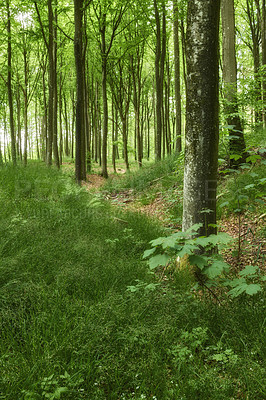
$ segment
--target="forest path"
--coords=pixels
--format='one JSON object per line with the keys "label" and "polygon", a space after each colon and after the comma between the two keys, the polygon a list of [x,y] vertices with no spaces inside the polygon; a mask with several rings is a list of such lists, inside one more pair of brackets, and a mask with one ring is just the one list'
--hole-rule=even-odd
{"label": "forest path", "polygon": [[[157,196],[153,200],[147,204],[141,204],[138,198],[132,189],[128,189],[121,192],[114,194],[107,193],[103,193],[104,198],[109,201],[114,205],[119,206],[132,211],[143,213],[147,215],[152,218],[159,219],[165,226],[167,217],[168,219],[167,210],[167,206],[163,198],[162,193],[158,192]],[[82,181],[82,186],[86,188],[86,190],[92,193],[99,193],[101,188],[107,180],[98,174],[87,174],[87,181]],[[118,172],[119,175],[124,175],[125,171],[121,169]],[[109,175],[117,177],[118,175],[111,174]]]}
{"label": "forest path", "polygon": [[[159,220],[165,227],[169,227],[180,230],[182,225],[174,224],[170,221],[169,214],[169,205],[165,199],[162,191],[158,189],[158,191],[152,200],[147,201],[147,205],[140,202],[139,194],[136,194],[132,189],[128,189],[121,192],[112,194],[100,191],[106,181],[99,173],[87,174],[87,181],[81,184],[87,191],[95,194],[100,193],[112,204],[127,210],[143,213],[151,218]],[[234,248],[226,252],[225,257],[226,261],[236,270],[240,270],[247,265],[257,265],[262,270],[266,272],[265,257],[266,259],[266,239],[256,233],[258,230],[265,226],[265,220],[266,214],[262,215],[250,215],[247,213],[241,216],[240,230],[241,252],[238,257]],[[220,230],[224,231],[237,240],[239,236],[239,225],[238,216],[232,214],[225,216],[218,222],[221,227]],[[117,174],[110,173],[111,177],[123,176],[126,171],[122,169],[118,169]]]}

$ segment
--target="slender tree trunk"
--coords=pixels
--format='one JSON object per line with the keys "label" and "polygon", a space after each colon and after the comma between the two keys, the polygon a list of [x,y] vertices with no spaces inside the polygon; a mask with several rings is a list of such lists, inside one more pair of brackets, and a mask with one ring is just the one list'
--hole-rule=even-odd
{"label": "slender tree trunk", "polygon": [[105,179],[108,177],[107,164],[107,146],[108,124],[108,109],[107,86],[107,64],[106,41],[106,14],[103,14],[103,20],[101,32],[102,59],[102,89],[103,111],[103,128],[102,151],[102,175]]}
{"label": "slender tree trunk", "polygon": [[116,149],[115,138],[115,134],[116,126],[115,128],[116,123],[115,116],[115,105],[113,97],[112,98],[112,161],[114,173],[116,173]]}
{"label": "slender tree trunk", "polygon": [[19,84],[17,87],[16,101],[17,103],[17,147],[17,156],[22,162],[22,150],[21,125],[21,104],[20,93]]}
{"label": "slender tree trunk", "polygon": [[57,74],[57,0],[56,0],[55,5],[55,11],[53,17],[53,144],[54,160],[55,164],[58,169],[60,168],[60,163],[58,147],[58,124],[57,120],[58,114],[58,97]]}
{"label": "slender tree trunk", "polygon": [[124,160],[126,165],[126,169],[129,170],[130,168],[129,169],[128,151],[128,145],[127,128],[127,117],[125,116],[121,117],[123,116],[120,115],[122,122],[122,128],[123,144],[123,148]]}
{"label": "slender tree trunk", "polygon": [[154,0],[154,4],[156,27],[156,41],[155,64],[155,69],[156,91],[156,116],[155,151],[155,156],[157,161],[161,159],[162,146],[163,124],[162,120],[163,104],[163,93],[164,71],[164,67],[166,51],[166,13],[164,0],[163,0],[162,5],[162,27],[160,17],[157,0]]}
{"label": "slender tree trunk", "polygon": [[24,138],[24,145],[23,160],[25,167],[27,164],[27,156],[28,136],[28,59],[27,54],[26,43],[24,43],[23,57],[24,59],[24,86],[25,84],[24,91],[24,129],[25,133]]}
{"label": "slender tree trunk", "polygon": [[83,172],[82,151],[84,128],[84,90],[83,67],[82,59],[83,53],[82,37],[83,5],[83,0],[75,0],[74,3],[75,27],[74,49],[76,69],[76,132],[76,148],[75,167],[75,171],[76,181],[80,184],[83,179],[85,179]]}
{"label": "slender tree trunk", "polygon": [[174,65],[175,69],[174,73],[175,81],[175,109],[176,113],[175,132],[175,151],[180,153],[181,149],[181,136],[182,132],[181,127],[181,96],[180,73],[180,59],[179,36],[179,26],[178,5],[177,0],[173,0],[173,8],[174,16],[173,21],[174,43]]}
{"label": "slender tree trunk", "polygon": [[16,141],[14,121],[13,99],[12,84],[12,56],[11,33],[11,24],[10,7],[9,0],[6,0],[7,18],[7,34],[8,46],[7,50],[8,62],[8,67],[7,86],[8,90],[9,112],[10,129],[11,139],[11,152],[13,164],[16,165],[17,160],[16,155]]}
{"label": "slender tree trunk", "polygon": [[[255,1],[257,10],[254,9],[254,4],[253,0],[246,0],[247,8],[247,13],[251,32],[252,44],[252,50],[254,65],[254,75],[256,87],[257,100],[259,104],[261,100],[261,85],[258,78],[259,77],[260,61],[260,41],[261,29],[259,17],[260,17],[260,12],[259,5],[257,1]],[[262,121],[262,116],[260,110],[255,109],[255,122],[256,126],[260,125]]]}
{"label": "slender tree trunk", "polygon": [[[229,149],[230,155],[238,154],[242,156],[245,151],[245,143],[242,126],[239,115],[237,95],[237,68],[235,46],[235,23],[234,0],[221,0],[222,10],[222,21],[223,43],[223,74],[224,86],[225,112],[228,126],[233,126],[233,129],[229,129]],[[245,160],[242,159],[236,160],[232,159],[231,161],[231,165],[236,166]]]}
{"label": "slender tree trunk", "polygon": [[184,21],[181,20],[180,26],[181,32],[182,50],[182,59],[183,71],[183,75],[185,86],[185,91],[187,94],[187,76],[186,59],[186,34],[185,30]]}
{"label": "slender tree trunk", "polygon": [[49,31],[48,51],[49,65],[49,79],[48,84],[49,88],[48,109],[48,129],[47,158],[47,165],[50,166],[52,165],[52,152],[53,148],[54,126],[54,49],[53,26],[53,19],[52,0],[48,0],[48,9]]}
{"label": "slender tree trunk", "polygon": [[65,151],[65,155],[68,157],[70,155],[69,148],[69,124],[68,119],[67,104],[66,97],[64,93],[63,98],[64,106],[64,110],[65,128],[65,145],[64,147]]}
{"label": "slender tree trunk", "polygon": [[219,43],[219,30],[220,0],[188,0],[187,50],[187,99],[186,122],[186,137],[184,183],[183,218],[183,232],[196,223],[202,223],[199,234],[208,235],[216,232],[216,228],[212,227],[216,224],[216,200],[219,132],[219,94],[218,90],[219,76],[219,57],[218,53]]}
{"label": "slender tree trunk", "polygon": [[266,13],[265,0],[262,0],[262,18],[261,22],[262,26],[261,28],[262,36],[262,65],[263,69],[262,82],[262,89],[263,109],[263,125],[265,129],[266,127]]}

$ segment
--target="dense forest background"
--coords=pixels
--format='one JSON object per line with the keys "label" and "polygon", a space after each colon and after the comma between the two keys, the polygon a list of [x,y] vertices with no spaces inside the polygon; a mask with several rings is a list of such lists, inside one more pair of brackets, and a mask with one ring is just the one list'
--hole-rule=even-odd
{"label": "dense forest background", "polygon": [[[133,159],[137,160],[140,167],[143,159],[160,159],[174,151],[180,151],[184,145],[187,73],[186,58],[186,21],[187,1],[117,2],[109,1],[77,1],[73,3],[61,1],[35,2],[5,1],[1,8],[1,33],[0,64],[1,68],[0,91],[1,97],[0,120],[0,161],[20,160],[27,164],[28,157],[42,159],[50,166],[53,161],[59,169],[64,159],[74,158],[78,153],[77,180],[86,179],[86,170],[90,170],[92,161],[101,164],[103,176],[108,177],[107,158],[112,158],[113,170],[117,159],[123,158],[128,170]],[[229,127],[235,127],[232,136],[238,136],[243,129],[246,135],[252,135],[265,125],[264,101],[265,29],[265,1],[251,0],[223,0],[222,5],[222,21],[220,31],[220,121],[222,137],[226,137]],[[82,88],[82,98],[77,98],[76,81]],[[80,75],[77,82],[75,58],[80,64]],[[75,126],[77,119],[81,129]]]}

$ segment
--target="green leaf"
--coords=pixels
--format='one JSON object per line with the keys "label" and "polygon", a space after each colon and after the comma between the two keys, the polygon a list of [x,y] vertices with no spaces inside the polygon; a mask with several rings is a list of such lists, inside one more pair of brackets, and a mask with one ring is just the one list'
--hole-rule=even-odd
{"label": "green leaf", "polygon": [[237,297],[244,292],[245,292],[246,289],[248,285],[247,284],[244,284],[237,286],[228,292],[228,295],[234,298],[235,297]]}
{"label": "green leaf", "polygon": [[234,159],[236,161],[242,158],[242,156],[238,154],[232,154],[234,155],[230,155],[230,159]]}
{"label": "green leaf", "polygon": [[239,166],[241,167],[239,168],[244,169],[250,169],[250,165],[246,164],[243,164]]}
{"label": "green leaf", "polygon": [[158,238],[153,240],[149,242],[153,247],[161,245],[165,239],[165,237],[160,237]]}
{"label": "green leaf", "polygon": [[211,244],[212,246],[213,247],[219,244],[225,244],[229,243],[232,239],[232,237],[226,233],[224,232],[219,232],[217,235],[213,234],[212,234],[207,237],[199,237],[195,239],[195,244],[199,245],[203,247],[207,246],[207,245]]}
{"label": "green leaf", "polygon": [[261,160],[261,156],[257,155],[252,155],[246,158],[246,160],[247,164],[249,162],[255,163],[257,160]]}
{"label": "green leaf", "polygon": [[239,273],[240,276],[244,277],[250,275],[256,275],[257,271],[258,271],[258,267],[249,265],[248,266],[244,266],[246,267],[240,272]]}
{"label": "green leaf", "polygon": [[257,293],[262,290],[261,285],[257,284],[249,284],[246,289],[246,293],[249,295],[253,295]]}
{"label": "green leaf", "polygon": [[210,279],[212,279],[220,275],[224,272],[229,270],[230,268],[230,266],[226,263],[222,261],[216,260],[218,261],[213,262],[212,265],[207,268],[206,269],[204,272]]}
{"label": "green leaf", "polygon": [[209,225],[208,223],[208,227],[214,228],[218,228],[218,226],[219,225],[215,224],[210,223]]}
{"label": "green leaf", "polygon": [[175,233],[175,234],[169,236],[165,238],[164,242],[162,243],[162,247],[163,249],[170,248],[174,248],[178,239],[179,237],[180,239],[180,235],[177,234],[179,233]]}
{"label": "green leaf", "polygon": [[189,229],[185,232],[189,234],[193,232],[196,232],[204,225],[201,223],[197,224],[195,224],[189,228]]}
{"label": "green leaf", "polygon": [[245,185],[244,189],[247,190],[251,188],[254,188],[255,186],[255,184],[250,184],[246,186]]}
{"label": "green leaf", "polygon": [[156,250],[156,247],[154,247],[154,248],[146,250],[145,251],[142,258],[144,259],[148,257],[153,254]]}
{"label": "green leaf", "polygon": [[200,249],[194,244],[185,244],[182,248],[176,255],[176,256],[181,258],[186,255],[190,255],[194,253],[194,252],[196,252],[194,251]]}
{"label": "green leaf", "polygon": [[258,174],[254,172],[250,172],[249,175],[254,178],[258,177]]}
{"label": "green leaf", "polygon": [[213,213],[213,210],[211,209],[204,209],[199,212],[202,214],[208,214]]}
{"label": "green leaf", "polygon": [[218,206],[221,208],[222,208],[229,205],[229,201],[226,201],[224,202]]}
{"label": "green leaf", "polygon": [[189,256],[189,261],[191,265],[195,265],[202,270],[204,267],[208,265],[208,258],[204,256],[194,255],[194,254]]}
{"label": "green leaf", "polygon": [[67,387],[60,387],[59,389],[58,387],[54,393],[54,397],[55,399],[59,399],[61,398],[61,394],[64,393],[65,393],[69,390],[68,389]]}
{"label": "green leaf", "polygon": [[152,270],[159,266],[165,266],[169,261],[171,257],[168,256],[164,254],[160,254],[155,256],[151,258],[150,258],[149,262],[149,266],[151,270]]}

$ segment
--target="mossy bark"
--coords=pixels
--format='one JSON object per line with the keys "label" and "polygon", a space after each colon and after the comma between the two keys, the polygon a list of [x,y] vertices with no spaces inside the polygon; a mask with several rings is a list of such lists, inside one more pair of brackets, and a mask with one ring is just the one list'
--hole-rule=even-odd
{"label": "mossy bark", "polygon": [[186,121],[185,161],[184,178],[183,223],[183,230],[186,230],[196,223],[204,224],[199,233],[206,235],[217,231],[214,227],[208,224],[216,224],[216,198],[219,128],[219,99],[218,94],[219,72],[219,22],[220,0],[188,0],[187,48],[187,98]]}

